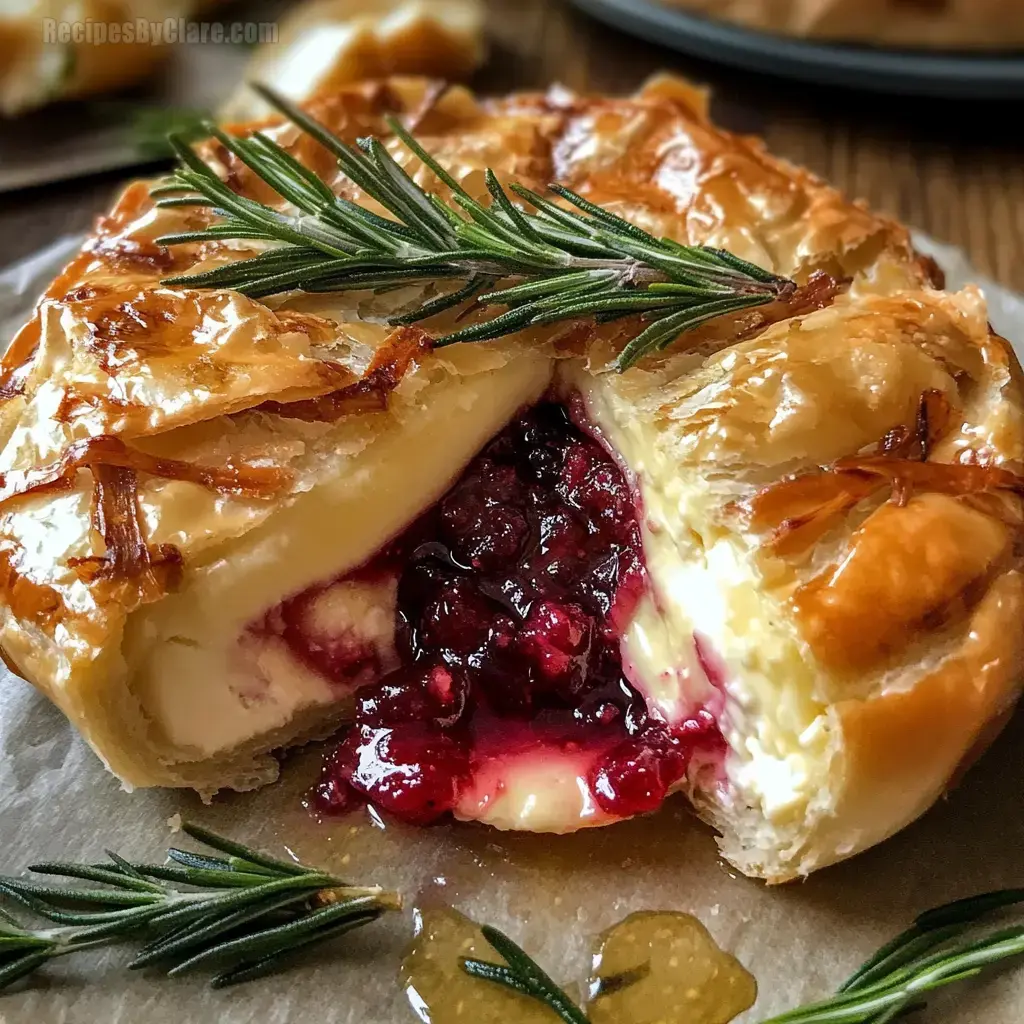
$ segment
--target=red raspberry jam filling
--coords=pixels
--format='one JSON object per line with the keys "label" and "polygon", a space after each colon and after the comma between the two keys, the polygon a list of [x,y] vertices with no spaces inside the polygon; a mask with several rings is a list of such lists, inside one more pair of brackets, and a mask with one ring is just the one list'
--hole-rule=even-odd
{"label": "red raspberry jam filling", "polygon": [[[621,472],[599,443],[577,430],[562,407],[544,403],[512,423],[476,459],[445,498],[374,563],[397,570],[397,669],[358,691],[355,725],[326,761],[313,803],[320,812],[345,811],[366,801],[404,821],[426,825],[453,811],[484,777],[493,778],[508,759],[535,751],[544,757],[570,756],[584,765],[590,795],[605,817],[624,817],[656,809],[687,770],[693,751],[717,752],[723,743],[712,714],[703,710],[673,729],[649,716],[646,700],[623,675],[618,641],[646,587],[635,501]],[[303,656],[341,676],[329,642],[309,651],[309,638],[284,634]]]}

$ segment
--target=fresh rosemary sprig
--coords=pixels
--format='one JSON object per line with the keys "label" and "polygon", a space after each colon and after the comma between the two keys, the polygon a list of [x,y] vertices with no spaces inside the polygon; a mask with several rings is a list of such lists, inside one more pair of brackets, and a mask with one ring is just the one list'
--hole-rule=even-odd
{"label": "fresh rosemary sprig", "polygon": [[[832,997],[770,1018],[761,1024],[887,1024],[908,1013],[923,1008],[925,996],[932,990],[979,975],[986,967],[1024,954],[1024,926],[1008,927],[978,937],[972,927],[988,913],[1024,902],[1024,888],[988,893],[947,904],[920,915],[909,929],[886,945],[856,971]],[[468,975],[508,987],[548,1007],[564,1024],[590,1024],[585,1014],[518,945],[493,927],[482,927],[485,938],[505,960],[507,967],[475,959],[462,959],[461,966]]]}
{"label": "fresh rosemary sprig", "polygon": [[935,989],[979,975],[988,966],[1024,954],[1024,926],[1004,928],[977,937],[972,926],[991,912],[1024,902],[1024,889],[1013,889],[989,893],[949,903],[920,915],[911,927],[882,948],[847,980],[834,997],[770,1018],[765,1024],[886,1024],[924,1006],[923,997]]}
{"label": "fresh rosemary sprig", "polygon": [[[318,869],[273,858],[189,823],[181,829],[214,854],[171,848],[165,865],[134,864],[108,850],[109,864],[47,863],[32,866],[31,871],[94,883],[94,887],[56,885],[0,876],[0,895],[57,926],[31,929],[0,908],[0,989],[6,988],[60,956],[143,938],[149,940],[128,965],[132,969],[158,965],[169,977],[202,968],[216,968],[210,984],[218,988],[248,981],[280,970],[290,955],[366,924],[401,906],[398,896],[376,887],[358,888]],[[924,1006],[924,997],[935,989],[979,975],[987,967],[1024,954],[1024,926],[1005,927],[979,936],[974,925],[992,912],[1024,903],[1024,888],[988,893],[950,903],[921,914],[910,928],[882,948],[847,980],[833,997],[772,1017],[762,1024],[887,1024]],[[469,958],[459,962],[467,975],[509,988],[547,1007],[564,1024],[590,1024],[587,1015],[515,942],[493,927],[483,926],[483,936],[505,961],[505,965]]]}
{"label": "fresh rosemary sprig", "polygon": [[168,850],[169,865],[134,864],[108,850],[109,864],[44,863],[31,866],[31,871],[96,883],[94,887],[56,885],[0,876],[0,894],[58,927],[29,929],[0,909],[0,990],[37,970],[50,960],[84,950],[139,939],[147,940],[128,966],[133,970],[157,964],[169,977],[202,968],[216,967],[211,983],[216,988],[237,984],[277,971],[289,955],[376,920],[385,912],[400,908],[399,898],[378,888],[357,888],[319,869],[275,859],[188,823],[181,830],[217,855],[173,848]]}
{"label": "fresh rosemary sprig", "polygon": [[209,116],[207,112],[185,108],[158,108],[142,105],[128,110],[124,120],[128,123],[131,138],[142,155],[152,159],[172,159],[176,154],[169,141],[171,134],[188,142],[202,139],[207,133],[205,128]]}
{"label": "fresh rosemary sprig", "polygon": [[196,141],[209,135],[205,127],[211,115],[208,110],[160,106],[131,100],[103,99],[85,103],[82,108],[85,117],[99,127],[116,130],[119,136],[134,147],[139,158],[146,161],[172,161],[176,154],[169,142],[169,136],[174,135],[189,141]]}
{"label": "fresh rosemary sprig", "polygon": [[169,139],[181,162],[173,174],[152,191],[159,207],[195,206],[212,209],[220,218],[207,228],[158,238],[163,245],[246,238],[274,244],[267,252],[210,271],[171,278],[164,283],[192,287],[223,287],[260,297],[295,289],[311,292],[388,289],[450,281],[453,288],[392,322],[416,323],[471,300],[479,307],[505,306],[505,312],[435,339],[438,346],[497,338],[533,325],[593,317],[602,322],[637,315],[644,325],[618,357],[620,371],[705,322],[789,296],[794,284],[718,248],[685,245],[656,237],[560,185],[550,185],[551,199],[519,184],[510,185],[516,204],[491,170],[485,172],[490,206],[477,202],[394,118],[387,121],[392,131],[449,190],[453,206],[418,186],[378,138],[361,138],[355,146],[343,142],[318,121],[264,87],[256,87],[262,96],[334,155],[343,174],[390,215],[386,218],[335,194],[327,184],[261,131],[246,138],[231,136],[209,123],[208,132],[285,200],[295,212],[284,212],[235,193],[181,136]]}

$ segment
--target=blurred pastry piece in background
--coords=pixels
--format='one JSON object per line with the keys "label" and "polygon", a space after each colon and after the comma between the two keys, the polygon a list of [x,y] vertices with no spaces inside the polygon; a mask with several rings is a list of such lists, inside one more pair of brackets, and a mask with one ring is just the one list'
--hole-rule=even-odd
{"label": "blurred pastry piece in background", "polygon": [[[153,23],[166,19],[187,18],[212,5],[210,0],[0,0],[0,116],[14,116],[58,100],[77,99],[126,88],[147,78],[166,59],[171,47],[153,40],[133,41],[104,39],[96,32],[97,27],[136,25],[139,19]],[[79,41],[69,37],[72,26],[78,27]]]}
{"label": "blurred pastry piece in background", "polygon": [[1020,0],[660,0],[666,4],[753,29],[821,40],[915,49],[977,50],[982,49],[1003,50],[1024,48],[1024,2]]}
{"label": "blurred pastry piece in background", "polygon": [[[420,75],[454,80],[466,78],[483,64],[486,55],[483,0],[313,0],[299,5],[281,21],[278,41],[258,48],[246,72],[246,80],[267,84],[293,101],[302,101],[360,79],[381,78],[393,75]],[[243,84],[219,112],[224,121],[250,121],[270,115],[272,109]]]}

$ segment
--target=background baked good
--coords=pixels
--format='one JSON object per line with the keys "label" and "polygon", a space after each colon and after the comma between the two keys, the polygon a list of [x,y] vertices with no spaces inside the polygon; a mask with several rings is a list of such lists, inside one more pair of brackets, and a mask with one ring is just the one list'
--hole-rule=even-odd
{"label": "background baked good", "polygon": [[1024,45],[1024,6],[1016,0],[660,0],[667,4],[753,29],[794,36],[886,46],[949,49],[1014,49]]}
{"label": "background baked good", "polygon": [[293,101],[302,101],[362,79],[384,78],[393,75],[423,75],[453,81],[464,80],[483,63],[487,50],[483,33],[484,11],[482,0],[310,0],[290,8],[280,21],[278,39],[257,49],[238,88],[219,111],[220,119],[230,121],[253,120],[273,114],[273,109],[247,86],[247,82],[261,82]]}
{"label": "background baked good", "polygon": [[[481,65],[486,52],[483,37],[483,6],[480,0],[310,0],[285,7],[278,18],[243,5],[211,14],[229,22],[276,26],[277,37],[256,49],[245,79],[272,85],[296,101],[359,79],[401,74],[423,74],[459,81]],[[222,1],[208,0],[33,0],[29,4],[0,9],[0,116],[14,116],[59,100],[75,100],[122,90],[145,81],[157,71],[180,40],[157,45],[150,40],[126,42],[52,41],[45,36],[47,23],[134,25],[140,20],[195,19]],[[265,116],[269,109],[242,85],[221,113],[224,120],[242,120]]]}
{"label": "background baked good", "polygon": [[84,98],[124,88],[146,79],[166,59],[170,49],[168,45],[156,45],[150,41],[116,42],[65,42],[48,40],[43,31],[46,23],[82,25],[90,22],[123,25],[141,20],[160,21],[166,18],[187,18],[218,0],[88,0],[78,3],[61,0],[36,0],[28,5],[14,4],[0,9],[0,116],[13,116],[58,100]]}

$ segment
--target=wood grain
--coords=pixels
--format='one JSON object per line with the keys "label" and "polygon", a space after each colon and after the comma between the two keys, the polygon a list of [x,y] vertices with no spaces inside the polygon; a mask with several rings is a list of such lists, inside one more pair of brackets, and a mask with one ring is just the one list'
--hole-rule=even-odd
{"label": "wood grain", "polygon": [[[577,90],[630,92],[655,70],[670,69],[711,85],[715,91],[715,117],[729,129],[762,135],[775,153],[807,166],[849,193],[941,239],[964,247],[980,270],[1024,291],[1024,136],[1020,129],[1020,107],[985,104],[948,104],[869,96],[839,90],[810,88],[716,67],[631,38],[592,21],[562,0],[487,0],[494,56],[474,83],[482,92],[499,93],[518,88],[543,88],[555,80]],[[0,265],[21,258],[62,233],[85,230],[119,184],[117,175],[0,197]]]}

